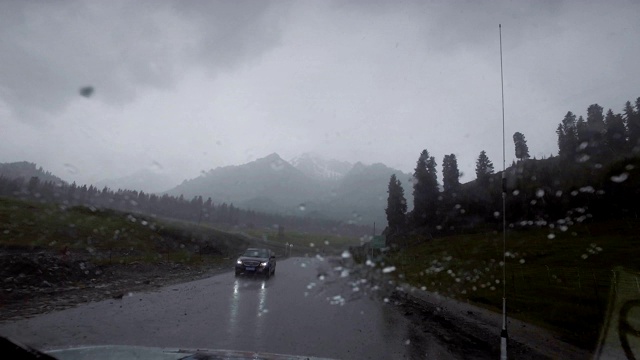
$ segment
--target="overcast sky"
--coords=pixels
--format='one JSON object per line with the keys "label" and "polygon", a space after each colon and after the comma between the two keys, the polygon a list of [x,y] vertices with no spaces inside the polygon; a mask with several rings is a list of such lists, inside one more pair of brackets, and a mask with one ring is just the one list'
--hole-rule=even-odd
{"label": "overcast sky", "polygon": [[[498,24],[502,23],[506,112],[507,166],[514,159],[512,133],[524,132],[532,156],[541,157],[557,153],[555,129],[568,110],[583,116],[592,102],[621,113],[625,101],[640,98],[640,2],[636,0],[604,1],[262,1],[0,1],[0,162],[31,161],[71,182],[88,183],[125,176],[145,167],[179,181],[198,176],[202,170],[248,162],[275,152],[287,160],[309,151],[337,160],[381,162],[411,173],[421,150],[427,148],[440,167],[444,154],[455,153],[466,182],[475,178],[474,162],[483,148],[499,170],[502,166],[499,35]],[[96,90],[90,98],[79,95],[79,88],[90,85]]]}

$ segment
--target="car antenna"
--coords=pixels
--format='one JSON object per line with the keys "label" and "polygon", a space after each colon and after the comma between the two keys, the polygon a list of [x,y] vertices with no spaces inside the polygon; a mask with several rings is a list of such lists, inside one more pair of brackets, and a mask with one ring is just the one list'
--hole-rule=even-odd
{"label": "car antenna", "polygon": [[503,240],[503,277],[502,281],[503,287],[502,310],[502,326],[501,333],[500,360],[507,360],[507,345],[508,337],[506,311],[506,196],[507,186],[505,174],[506,173],[505,162],[505,123],[504,100],[504,81],[503,72],[502,47],[501,24],[499,24],[500,54],[501,93],[502,107],[502,152],[503,168],[501,180],[502,180],[502,194]]}

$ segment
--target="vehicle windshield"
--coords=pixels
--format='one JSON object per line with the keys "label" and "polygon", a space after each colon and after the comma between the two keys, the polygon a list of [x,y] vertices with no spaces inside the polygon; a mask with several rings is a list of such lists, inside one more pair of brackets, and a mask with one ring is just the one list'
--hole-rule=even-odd
{"label": "vehicle windshield", "polygon": [[249,249],[245,251],[242,256],[249,257],[255,257],[266,258],[270,256],[266,250],[256,249]]}
{"label": "vehicle windshield", "polygon": [[58,351],[90,347],[123,358],[127,347],[240,352],[251,358],[298,356],[337,359],[599,359],[640,357],[640,1],[432,0],[0,0],[0,355],[4,337],[64,358]]}

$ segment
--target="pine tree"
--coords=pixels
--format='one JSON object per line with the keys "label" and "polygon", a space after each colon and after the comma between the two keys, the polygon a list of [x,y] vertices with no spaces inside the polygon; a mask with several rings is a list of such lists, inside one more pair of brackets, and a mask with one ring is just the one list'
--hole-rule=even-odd
{"label": "pine tree", "polygon": [[513,139],[515,147],[515,154],[517,159],[522,160],[528,159],[530,157],[524,134],[520,133],[521,132],[517,132],[513,134]]}
{"label": "pine tree", "polygon": [[628,131],[628,141],[629,147],[633,153],[640,153],[640,96],[636,101],[636,107],[635,111],[629,100],[625,105],[624,111],[626,124]]}
{"label": "pine tree", "polygon": [[437,201],[439,194],[437,179],[436,163],[434,157],[429,156],[428,150],[423,150],[418,159],[414,175],[414,188],[413,192],[414,200],[414,206],[413,215],[416,226],[424,226],[436,220],[437,206]]}
{"label": "pine tree", "polygon": [[594,156],[598,156],[602,154],[602,151],[605,145],[604,136],[606,129],[603,112],[603,108],[597,104],[591,104],[587,110],[587,118],[586,122],[587,128],[587,134],[589,143],[589,147],[587,153]]}
{"label": "pine tree", "polygon": [[406,223],[406,218],[407,204],[404,195],[404,190],[401,185],[401,182],[397,179],[395,174],[393,174],[390,179],[388,187],[388,192],[387,207],[385,211],[388,223],[388,227],[392,233],[396,233],[404,228]]}
{"label": "pine tree", "polygon": [[576,121],[576,117],[570,110],[565,116],[561,123],[559,124],[556,132],[558,135],[558,142],[559,150],[558,154],[562,157],[568,159],[574,159],[577,151],[579,138],[578,137],[578,124]]}
{"label": "pine tree", "polygon": [[493,164],[489,159],[484,150],[483,149],[480,153],[476,163],[476,170],[477,182],[483,185],[489,184],[488,183],[491,175],[494,174],[494,168]]}
{"label": "pine tree", "polygon": [[455,154],[451,154],[449,155],[445,155],[442,164],[443,168],[442,172],[443,176],[443,188],[445,192],[455,192],[459,188],[460,184],[459,180],[460,174],[458,167],[457,160]]}
{"label": "pine tree", "polygon": [[614,114],[610,108],[606,115],[605,121],[606,127],[606,131],[604,139],[608,150],[614,155],[621,155],[626,149],[626,138],[627,136],[623,118],[621,114]]}

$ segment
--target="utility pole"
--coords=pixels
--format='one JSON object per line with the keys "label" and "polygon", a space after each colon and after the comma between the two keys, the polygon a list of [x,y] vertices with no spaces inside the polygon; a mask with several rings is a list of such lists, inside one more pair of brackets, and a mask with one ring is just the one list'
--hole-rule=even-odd
{"label": "utility pole", "polygon": [[503,277],[502,281],[503,285],[503,302],[502,306],[503,314],[501,336],[501,352],[500,356],[501,360],[507,360],[507,346],[508,338],[506,312],[506,195],[507,187],[505,173],[506,169],[505,164],[505,123],[504,100],[504,81],[503,72],[502,47],[501,24],[499,24],[500,54],[501,91],[502,99],[502,146],[503,154],[502,189],[503,221]]}

